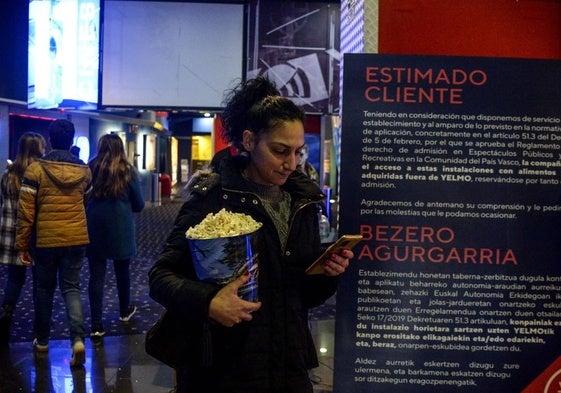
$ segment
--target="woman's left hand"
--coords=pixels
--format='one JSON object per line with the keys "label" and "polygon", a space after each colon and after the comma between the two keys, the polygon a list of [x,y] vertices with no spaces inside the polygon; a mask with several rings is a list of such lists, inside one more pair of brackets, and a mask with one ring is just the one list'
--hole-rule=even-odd
{"label": "woman's left hand", "polygon": [[346,269],[349,265],[349,260],[353,258],[355,254],[350,250],[344,249],[338,254],[332,254],[329,259],[324,262],[323,266],[325,274],[329,276],[337,276],[345,272]]}

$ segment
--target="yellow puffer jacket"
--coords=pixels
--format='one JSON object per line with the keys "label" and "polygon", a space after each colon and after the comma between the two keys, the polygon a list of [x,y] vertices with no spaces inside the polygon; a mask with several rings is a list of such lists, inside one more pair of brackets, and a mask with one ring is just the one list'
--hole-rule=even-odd
{"label": "yellow puffer jacket", "polygon": [[51,248],[84,245],[89,243],[84,202],[88,192],[92,178],[91,172],[88,166],[82,163],[63,162],[46,160],[42,159],[31,164],[25,172],[20,194],[17,224],[16,247],[18,251],[28,251],[30,247],[30,241],[33,230],[35,230],[37,248]]}

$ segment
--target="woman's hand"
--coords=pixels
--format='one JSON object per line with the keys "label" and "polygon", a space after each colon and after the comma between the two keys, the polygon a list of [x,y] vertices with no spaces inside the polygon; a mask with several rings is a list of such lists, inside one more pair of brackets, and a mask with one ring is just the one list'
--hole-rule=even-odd
{"label": "woman's hand", "polygon": [[349,266],[349,260],[353,258],[355,254],[350,250],[344,249],[338,254],[333,254],[323,263],[323,267],[326,275],[331,276],[337,276],[345,272],[346,268]]}
{"label": "woman's hand", "polygon": [[33,260],[29,252],[30,251],[20,251],[18,254],[18,258],[19,258],[23,266],[32,266],[33,264]]}
{"label": "woman's hand", "polygon": [[224,326],[231,327],[244,321],[249,321],[253,318],[251,313],[258,310],[261,306],[261,302],[252,302],[241,299],[238,295],[238,289],[248,281],[250,273],[241,276],[227,285],[220,289],[210,303],[209,310],[209,317]]}

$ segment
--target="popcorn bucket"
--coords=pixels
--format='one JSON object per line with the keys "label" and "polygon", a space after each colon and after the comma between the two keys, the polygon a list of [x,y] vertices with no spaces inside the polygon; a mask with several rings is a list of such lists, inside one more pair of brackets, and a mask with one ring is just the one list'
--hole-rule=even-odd
{"label": "popcorn bucket", "polygon": [[226,285],[248,271],[250,272],[250,276],[247,282],[238,290],[238,295],[245,300],[250,301],[258,301],[258,255],[253,253],[253,245],[256,240],[256,232],[248,234],[228,237],[208,239],[192,239],[188,238],[196,274],[200,280],[215,283],[221,285]]}

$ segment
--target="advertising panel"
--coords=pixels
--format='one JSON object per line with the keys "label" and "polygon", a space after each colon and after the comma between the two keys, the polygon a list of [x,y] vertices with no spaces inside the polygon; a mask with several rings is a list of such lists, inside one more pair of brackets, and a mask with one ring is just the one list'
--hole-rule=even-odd
{"label": "advertising panel", "polygon": [[29,5],[28,75],[28,108],[48,109],[55,108],[96,109],[98,98],[100,15],[100,0],[30,0]]}
{"label": "advertising panel", "polygon": [[104,2],[102,45],[100,106],[104,107],[179,108],[220,108],[223,104],[224,93],[243,77],[244,51],[244,5],[212,2],[146,1],[115,0]]}
{"label": "advertising panel", "polygon": [[336,3],[296,1],[268,2],[252,0],[250,4],[248,59],[247,77],[251,78],[260,75],[265,75],[276,83],[282,95],[289,98],[309,113],[320,113],[325,114],[338,112],[339,102],[339,55],[340,5]]}

